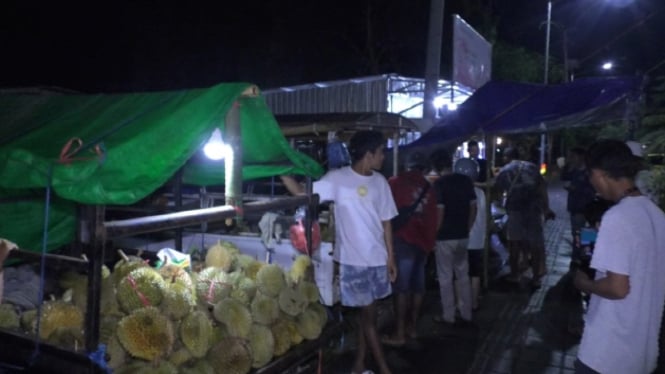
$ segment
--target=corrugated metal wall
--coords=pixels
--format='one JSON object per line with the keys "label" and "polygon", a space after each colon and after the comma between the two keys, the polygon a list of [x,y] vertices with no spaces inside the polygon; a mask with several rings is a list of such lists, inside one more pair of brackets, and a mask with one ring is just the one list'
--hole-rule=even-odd
{"label": "corrugated metal wall", "polygon": [[386,112],[388,107],[388,88],[391,75],[386,75],[341,81],[336,81],[265,90],[263,94],[268,105],[275,114],[340,113],[369,112]]}

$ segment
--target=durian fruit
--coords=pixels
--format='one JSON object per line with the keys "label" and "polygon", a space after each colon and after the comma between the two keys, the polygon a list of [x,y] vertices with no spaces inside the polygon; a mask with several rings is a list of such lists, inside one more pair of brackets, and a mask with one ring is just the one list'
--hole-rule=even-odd
{"label": "durian fruit", "polygon": [[251,298],[244,290],[236,288],[233,288],[229,296],[231,298],[236,300],[244,305],[248,307],[250,306]]}
{"label": "durian fruit", "polygon": [[168,360],[170,363],[177,367],[184,365],[189,362],[194,358],[190,352],[187,348],[180,348],[170,355],[169,354]]}
{"label": "durian fruit", "polygon": [[160,313],[158,309],[154,307],[145,307],[134,311],[119,322],[117,332],[120,342],[127,352],[134,357],[150,361],[152,361],[167,355],[171,352],[175,340],[173,323],[170,320]]}
{"label": "durian fruit", "polygon": [[266,326],[258,324],[252,324],[248,338],[252,352],[252,368],[259,368],[264,366],[272,360],[274,353],[274,338],[271,329]]}
{"label": "durian fruit", "polygon": [[251,314],[254,322],[264,325],[270,325],[277,320],[279,316],[280,308],[279,304],[275,298],[270,297],[257,293],[257,294],[251,303]]}
{"label": "durian fruit", "polygon": [[270,327],[274,340],[274,356],[280,356],[285,353],[290,349],[292,343],[290,335],[290,331],[287,324],[284,320],[278,320]]}
{"label": "durian fruit", "polygon": [[252,279],[246,276],[241,272],[234,272],[233,282],[234,288],[242,290],[247,295],[250,300],[254,298],[257,289],[256,282]]}
{"label": "durian fruit", "polygon": [[114,266],[113,271],[111,276],[113,283],[117,285],[128,274],[135,269],[148,266],[145,260],[144,260],[139,256],[126,256],[122,250],[118,250],[118,254],[122,257]]}
{"label": "durian fruit", "polygon": [[118,285],[116,293],[119,304],[126,313],[130,313],[135,310],[143,307],[154,306],[159,306],[163,298],[163,293],[165,286],[165,282],[159,273],[155,270],[149,267],[141,267],[133,270],[122,279]]}
{"label": "durian fruit", "polygon": [[307,301],[303,295],[297,290],[290,287],[291,286],[287,286],[282,289],[279,295],[278,300],[281,311],[290,316],[294,317],[300,314],[304,310],[307,305]]}
{"label": "durian fruit", "polygon": [[20,321],[19,316],[15,309],[13,305],[9,304],[0,304],[0,328],[7,329],[16,329],[20,327]]}
{"label": "durian fruit", "polygon": [[296,317],[296,326],[298,331],[301,336],[308,340],[313,340],[319,337],[322,330],[321,323],[317,314],[313,310],[307,309],[300,314],[300,315]]}
{"label": "durian fruit", "polygon": [[195,284],[197,299],[200,303],[213,305],[225,298],[229,296],[233,288],[232,280],[230,280],[228,274],[217,268],[209,267],[202,270],[196,277]]}
{"label": "durian fruit", "polygon": [[47,340],[50,344],[66,349],[74,351],[78,351],[84,349],[84,336],[82,328],[78,327],[56,327],[50,334]]}
{"label": "durian fruit", "polygon": [[309,281],[303,281],[298,284],[297,288],[298,292],[302,295],[307,302],[311,303],[320,301],[320,294],[318,286],[314,283]]}
{"label": "durian fruit", "polygon": [[48,339],[52,332],[59,328],[68,328],[83,329],[84,316],[80,309],[73,305],[62,301],[49,301],[41,305],[41,314],[39,335],[41,339],[46,340]]}
{"label": "durian fruit", "polygon": [[66,271],[59,276],[58,283],[59,287],[63,289],[63,290],[76,288],[75,287],[83,282],[87,282],[87,276],[83,274],[73,271]]}
{"label": "durian fruit", "polygon": [[296,321],[288,318],[284,318],[280,320],[285,324],[287,329],[288,329],[289,334],[288,335],[291,341],[292,345],[296,345],[301,343],[304,339],[302,335],[300,334]]}
{"label": "durian fruit", "polygon": [[34,334],[36,329],[37,309],[28,310],[23,312],[20,317],[20,324],[22,329],[29,334]]}
{"label": "durian fruit", "polygon": [[[100,314],[103,316],[109,316],[122,317],[123,313],[120,311],[120,307],[116,295],[116,291],[115,284],[110,276],[102,279],[101,284],[100,307]],[[87,298],[87,281],[86,283],[86,300]]]}
{"label": "durian fruit", "polygon": [[179,336],[184,345],[193,357],[198,358],[204,357],[212,344],[212,338],[213,328],[212,323],[205,313],[198,311],[194,311],[186,316],[181,323],[179,327]]}
{"label": "durian fruit", "polygon": [[273,297],[277,297],[286,284],[284,273],[281,267],[275,264],[269,264],[262,267],[256,274],[256,284],[258,289],[262,294]]}
{"label": "durian fruit", "polygon": [[99,338],[100,343],[109,344],[115,334],[115,331],[120,318],[115,316],[102,316],[100,321]]}
{"label": "durian fruit", "polygon": [[231,337],[227,337],[211,348],[207,356],[207,360],[214,369],[216,374],[246,374],[251,370],[253,361],[251,349],[246,341],[242,339]]}
{"label": "durian fruit", "polygon": [[[87,307],[88,285],[88,277],[85,275],[71,272],[67,272],[59,281],[61,286],[68,286],[66,293],[71,290],[71,302],[84,312]],[[101,284],[100,309],[100,313],[104,315],[112,315],[121,316],[119,309],[118,302],[115,293],[115,285],[111,277],[102,278]]]}
{"label": "durian fruit", "polygon": [[128,361],[128,356],[126,352],[122,346],[116,334],[115,334],[109,338],[106,349],[107,357],[107,365],[112,369],[116,369],[124,365]]}
{"label": "durian fruit", "polygon": [[176,283],[166,283],[166,284],[163,294],[163,299],[160,305],[160,308],[165,315],[175,321],[180,320],[192,311],[196,305],[196,300],[192,292],[191,287],[187,287],[184,283],[174,282]]}
{"label": "durian fruit", "polygon": [[288,273],[289,280],[294,284],[296,284],[307,278],[308,274],[311,264],[311,260],[309,256],[305,255],[298,255],[294,261]]}
{"label": "durian fruit", "polygon": [[310,303],[307,307],[307,309],[313,311],[317,316],[318,317],[321,328],[325,327],[328,321],[328,314],[327,310],[325,306],[317,302],[313,303]]}
{"label": "durian fruit", "polygon": [[211,346],[216,344],[226,337],[230,337],[230,335],[226,328],[224,324],[215,324],[213,327],[211,335]]}
{"label": "durian fruit", "polygon": [[195,362],[185,366],[180,367],[180,374],[215,374],[215,370],[210,363],[206,360],[197,360]]}
{"label": "durian fruit", "polygon": [[147,365],[142,366],[135,371],[134,374],[178,374],[178,370],[177,367],[168,361],[164,360]]}
{"label": "durian fruit", "polygon": [[253,280],[257,279],[256,278],[256,274],[260,268],[264,266],[265,264],[248,255],[241,254],[236,257],[236,268],[242,272],[247,277]]}
{"label": "durian fruit", "polygon": [[113,370],[113,374],[134,374],[141,371],[152,367],[150,363],[142,360],[132,360],[127,362],[123,365]]}
{"label": "durian fruit", "polygon": [[171,264],[167,264],[158,269],[159,273],[167,284],[170,283],[180,283],[189,288],[193,288],[193,283],[192,279],[190,275],[186,270],[181,267]]}
{"label": "durian fruit", "polygon": [[111,275],[111,270],[106,265],[102,265],[101,274],[102,279],[109,279]]}
{"label": "durian fruit", "polygon": [[232,298],[226,298],[214,305],[213,315],[216,320],[224,324],[230,336],[246,338],[252,325],[252,317],[248,308],[240,302]]}
{"label": "durian fruit", "polygon": [[233,243],[226,241],[220,241],[207,250],[205,261],[207,267],[215,267],[220,268],[224,271],[227,272],[231,271],[234,265],[236,255],[239,253],[239,249]]}

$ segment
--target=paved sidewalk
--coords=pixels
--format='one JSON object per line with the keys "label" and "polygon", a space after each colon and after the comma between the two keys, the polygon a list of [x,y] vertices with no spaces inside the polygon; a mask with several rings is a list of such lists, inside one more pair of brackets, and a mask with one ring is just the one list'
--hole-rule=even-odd
{"label": "paved sidewalk", "polygon": [[[418,326],[419,338],[399,348],[384,347],[389,365],[395,374],[415,373],[572,373],[579,339],[568,333],[568,321],[575,321],[581,317],[581,303],[575,299],[568,273],[571,250],[569,220],[565,210],[566,194],[561,185],[555,181],[550,187],[550,204],[558,217],[545,225],[548,273],[544,280],[542,288],[533,292],[527,287],[517,287],[498,280],[493,282],[482,298],[480,310],[474,315],[475,327],[442,326],[433,322],[432,317],[440,312],[440,303],[437,288],[429,288],[423,307],[423,315]],[[345,312],[348,323],[348,332],[329,357],[324,368],[324,373],[350,373],[355,350],[355,327],[352,321],[353,316]],[[389,299],[379,304],[379,323],[384,332],[390,331],[392,318],[392,305]],[[376,371],[376,367],[370,363],[368,367]]]}

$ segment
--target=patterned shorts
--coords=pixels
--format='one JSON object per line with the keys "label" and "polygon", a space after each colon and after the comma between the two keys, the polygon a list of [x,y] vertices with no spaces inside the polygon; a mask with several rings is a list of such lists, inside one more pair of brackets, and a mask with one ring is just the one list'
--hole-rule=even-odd
{"label": "patterned shorts", "polygon": [[387,266],[367,267],[340,264],[340,283],[341,299],[342,305],[353,307],[361,307],[369,305],[376,300],[386,297],[392,293]]}

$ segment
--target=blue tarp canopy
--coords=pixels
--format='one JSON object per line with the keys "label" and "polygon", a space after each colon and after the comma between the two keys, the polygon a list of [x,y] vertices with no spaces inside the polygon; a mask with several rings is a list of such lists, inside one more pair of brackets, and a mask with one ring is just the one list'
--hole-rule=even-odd
{"label": "blue tarp canopy", "polygon": [[621,120],[626,114],[626,102],[639,96],[642,84],[642,77],[627,77],[591,78],[579,79],[571,83],[556,85],[549,85],[494,81],[486,84],[478,90],[454,112],[450,113],[414,142],[405,148],[426,147],[445,144],[467,138],[477,133],[494,134],[538,132],[568,127],[589,125],[605,121]]}

